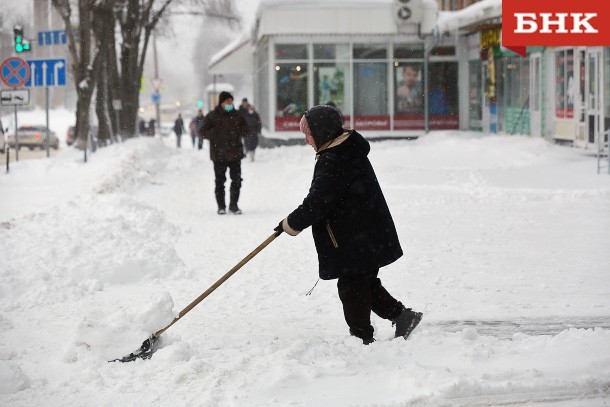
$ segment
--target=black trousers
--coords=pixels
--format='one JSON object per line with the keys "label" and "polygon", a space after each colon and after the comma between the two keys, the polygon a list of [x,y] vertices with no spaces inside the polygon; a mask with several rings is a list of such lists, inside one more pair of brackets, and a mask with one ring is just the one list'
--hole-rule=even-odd
{"label": "black trousers", "polygon": [[226,172],[228,167],[231,181],[230,188],[230,201],[229,208],[237,208],[240,192],[242,179],[241,176],[241,160],[230,162],[214,162],[215,182],[215,193],[218,206],[219,209],[226,209],[225,192]]}
{"label": "black trousers", "polygon": [[378,270],[371,273],[344,277],[339,277],[337,285],[339,297],[342,302],[345,319],[350,330],[351,334],[362,339],[369,339],[373,337],[374,330],[370,321],[371,310],[380,317],[384,319],[392,320],[400,315],[402,308],[402,304],[389,294],[382,284],[378,276]]}

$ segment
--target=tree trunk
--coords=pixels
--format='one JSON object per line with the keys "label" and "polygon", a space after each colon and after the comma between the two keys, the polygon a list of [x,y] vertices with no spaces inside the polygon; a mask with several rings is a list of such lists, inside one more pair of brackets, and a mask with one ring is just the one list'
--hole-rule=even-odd
{"label": "tree trunk", "polygon": [[108,45],[114,44],[114,14],[113,12],[114,0],[107,0],[96,3],[93,13],[93,28],[97,41],[99,59],[98,74],[96,77],[97,90],[96,97],[96,113],[98,120],[98,141],[100,145],[106,145],[111,140],[115,140],[115,134],[116,124],[114,118],[110,96],[109,73],[109,64],[116,51]]}

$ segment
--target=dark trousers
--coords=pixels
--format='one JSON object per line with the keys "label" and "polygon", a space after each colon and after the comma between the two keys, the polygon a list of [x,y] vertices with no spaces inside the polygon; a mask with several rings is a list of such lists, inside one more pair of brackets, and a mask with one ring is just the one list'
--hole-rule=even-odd
{"label": "dark trousers", "polygon": [[339,277],[337,285],[339,296],[342,302],[346,322],[350,329],[351,334],[362,339],[368,339],[373,338],[374,330],[370,321],[371,310],[380,317],[384,319],[392,320],[399,316],[402,309],[402,304],[390,295],[382,285],[378,276],[378,269],[372,273],[343,277]]}
{"label": "dark trousers", "polygon": [[197,136],[193,133],[191,133],[192,144],[193,148],[195,148]]}
{"label": "dark trousers", "polygon": [[214,162],[215,182],[215,193],[218,206],[219,209],[226,209],[225,198],[225,194],[226,170],[229,169],[229,174],[231,179],[230,190],[230,201],[229,208],[236,209],[239,198],[242,179],[241,176],[241,160],[231,162],[224,163],[222,162]]}
{"label": "dark trousers", "polygon": [[176,133],[177,145],[178,148],[182,147],[181,146],[181,139],[182,133]]}
{"label": "dark trousers", "polygon": [[198,150],[201,150],[203,147],[204,139],[200,137],[198,139]]}

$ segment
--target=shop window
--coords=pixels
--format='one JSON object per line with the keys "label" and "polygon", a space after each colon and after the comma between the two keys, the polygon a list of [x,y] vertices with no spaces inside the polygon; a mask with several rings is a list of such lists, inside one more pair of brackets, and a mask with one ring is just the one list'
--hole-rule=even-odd
{"label": "shop window", "polygon": [[321,60],[349,60],[349,44],[314,44],[313,47],[314,59]]}
{"label": "shop window", "polygon": [[411,44],[409,45],[394,45],[394,59],[424,59],[424,44]]}
{"label": "shop window", "polygon": [[354,63],[354,85],[353,89],[354,99],[354,124],[355,128],[365,130],[389,130],[390,126],[387,103],[388,94],[387,71],[387,63]]}
{"label": "shop window", "polygon": [[308,81],[307,62],[299,63],[279,63],[275,65],[276,83],[276,131],[299,131],[298,122],[307,109],[308,92],[307,91]]}
{"label": "shop window", "polygon": [[573,110],[574,106],[575,90],[576,86],[574,74],[574,54],[573,50],[556,51],[555,58],[555,109],[557,118],[573,118],[574,114]]}
{"label": "shop window", "polygon": [[353,45],[353,59],[385,59],[387,56],[387,48],[385,44],[364,44],[360,45]]}
{"label": "shop window", "polygon": [[308,49],[306,44],[275,44],[275,58],[279,60],[289,60],[308,59]]}
{"label": "shop window", "polygon": [[327,63],[318,63],[313,66],[314,90],[314,105],[324,104],[330,102],[334,103],[340,110],[346,114],[349,110],[348,103],[350,99],[349,92],[349,65],[346,63],[341,64]]}
{"label": "shop window", "polygon": [[[395,105],[394,130],[424,129],[424,90],[423,63],[394,63],[395,93],[394,97]],[[458,100],[457,75],[458,67],[456,62],[436,62],[429,64],[429,89],[428,93],[429,113],[429,124],[431,129],[459,129]]]}

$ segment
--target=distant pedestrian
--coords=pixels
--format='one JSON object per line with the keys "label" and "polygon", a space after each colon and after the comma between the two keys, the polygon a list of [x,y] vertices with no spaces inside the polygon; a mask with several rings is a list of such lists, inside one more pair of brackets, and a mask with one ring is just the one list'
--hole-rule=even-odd
{"label": "distant pedestrian", "polygon": [[196,129],[196,125],[195,118],[192,118],[190,122],[189,123],[189,131],[192,141],[192,145],[194,149],[196,145],[197,134]]}
{"label": "distant pedestrian", "polygon": [[148,136],[152,136],[151,137],[155,136],[155,126],[156,120],[154,119],[150,119],[148,125],[147,132]]}
{"label": "distant pedestrian", "polygon": [[147,129],[146,122],[142,119],[139,120],[138,129],[140,136],[142,136],[146,135],[147,131]]}
{"label": "distant pedestrian", "polygon": [[225,186],[227,167],[231,178],[229,211],[234,214],[241,214],[238,204],[242,180],[241,175],[241,161],[245,155],[241,139],[249,134],[248,125],[240,112],[235,109],[233,103],[233,97],[230,93],[222,91],[219,96],[219,104],[205,116],[204,123],[199,133],[201,137],[210,141],[210,159],[214,162],[215,180],[215,192],[218,208],[217,213],[221,215],[226,213]]}
{"label": "distant pedestrian", "polygon": [[250,159],[250,161],[254,161],[254,156],[259,140],[259,136],[261,132],[262,126],[259,114],[256,111],[254,107],[249,103],[247,98],[244,98],[239,109],[248,124],[250,130],[248,135],[244,139],[246,154]]}
{"label": "distant pedestrian", "polygon": [[324,280],[337,279],[338,294],[342,303],[344,315],[350,334],[361,339],[365,345],[374,342],[374,331],[370,319],[371,311],[396,325],[395,336],[407,338],[420,321],[422,314],[407,308],[387,292],[378,276],[379,269],[396,261],[403,254],[393,220],[377,178],[368,157],[370,145],[357,131],[344,129],[342,116],[337,108],[321,105],[309,109],[302,118],[300,128],[305,135],[305,140],[316,150],[316,161],[311,187],[302,204],[287,216],[275,229],[278,234],[285,232],[293,237],[311,225],[319,264],[319,277]]}
{"label": "distant pedestrian", "polygon": [[184,131],[185,131],[183,119],[182,120],[181,114],[178,114],[178,116],[174,123],[174,125],[173,129],[177,139],[177,147],[180,148],[181,146],[181,137]]}
{"label": "distant pedestrian", "polygon": [[[203,126],[204,122],[204,115],[201,109],[199,109],[197,115],[194,120],[195,122],[195,135],[199,135],[198,139],[198,148],[200,151],[203,147],[203,142],[204,140],[202,135],[201,134],[201,130]],[[193,142],[194,144],[194,139]]]}

